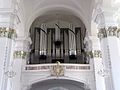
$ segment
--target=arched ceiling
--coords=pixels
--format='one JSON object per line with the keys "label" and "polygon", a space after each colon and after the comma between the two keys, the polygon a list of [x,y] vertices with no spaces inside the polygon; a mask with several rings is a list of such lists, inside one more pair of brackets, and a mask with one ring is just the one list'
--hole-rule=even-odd
{"label": "arched ceiling", "polygon": [[[54,24],[58,22],[59,22],[60,25],[64,25],[61,23],[65,22],[69,23],[68,26],[66,26],[67,27],[68,27],[70,23],[77,27],[81,27],[81,24],[84,28],[85,27],[82,21],[77,17],[76,17],[70,13],[67,12],[63,10],[63,11],[58,10],[56,11],[52,11],[48,12],[43,15],[36,18],[33,23],[34,25],[38,25],[36,24],[41,25],[42,23],[51,24],[49,23],[53,24],[52,23]],[[65,26],[62,26],[64,27],[65,29]]]}
{"label": "arched ceiling", "polygon": [[94,6],[94,0],[24,0],[23,3],[24,1],[25,13],[25,25],[26,23],[25,28],[27,33],[28,32],[30,27],[33,22],[37,17],[46,15],[50,15],[51,12],[52,16],[54,14],[55,16],[56,12],[58,13],[59,10],[59,14],[69,14],[69,18],[72,15],[76,17],[82,21],[85,25],[87,29],[90,29],[90,25],[92,13],[92,10]]}
{"label": "arched ceiling", "polygon": [[[107,14],[111,15],[112,14],[116,12],[117,11],[120,4],[119,0],[18,0],[20,3],[20,1],[22,2],[22,6],[21,7],[23,8],[22,13],[24,13],[23,18],[24,21],[23,22],[25,23],[24,26],[25,31],[23,31],[23,34],[28,34],[30,27],[35,19],[38,17],[42,16],[49,15],[48,11],[49,12],[62,11],[59,13],[63,14],[68,13],[66,14],[72,15],[76,17],[82,21],[86,27],[86,28],[89,32],[87,33],[90,34],[91,32],[91,23],[93,10],[100,2],[101,4],[101,6],[102,10],[106,12],[107,11],[108,13],[106,13],[106,17],[108,17],[108,15]],[[52,13],[55,14],[57,13]]]}

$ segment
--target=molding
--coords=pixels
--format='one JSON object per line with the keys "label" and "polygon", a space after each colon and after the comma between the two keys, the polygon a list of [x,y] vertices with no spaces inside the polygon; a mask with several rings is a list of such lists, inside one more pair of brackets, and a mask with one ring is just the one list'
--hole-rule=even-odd
{"label": "molding", "polygon": [[90,51],[86,52],[86,55],[91,58],[102,58],[102,52],[99,50],[92,50],[94,51]]}
{"label": "molding", "polygon": [[1,15],[8,14],[13,14],[15,9],[13,8],[0,8],[0,15],[3,14]]}
{"label": "molding", "polygon": [[102,28],[100,29],[98,34],[98,38],[102,39],[103,38],[107,38],[109,36],[115,36],[119,38],[120,36],[120,28],[118,28],[115,26],[111,27],[113,26],[111,26],[107,28]]}
{"label": "molding", "polygon": [[17,37],[16,30],[11,28],[5,27],[0,27],[0,37],[6,37],[12,39],[16,38]]}
{"label": "molding", "polygon": [[28,55],[28,52],[22,51],[15,51],[14,54],[14,59],[26,59]]}

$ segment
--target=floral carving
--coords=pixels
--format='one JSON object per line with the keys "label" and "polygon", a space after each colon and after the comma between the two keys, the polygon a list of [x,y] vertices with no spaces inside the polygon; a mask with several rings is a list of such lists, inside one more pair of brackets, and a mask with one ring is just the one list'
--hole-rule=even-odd
{"label": "floral carving", "polygon": [[87,56],[89,56],[91,58],[102,58],[102,54],[100,50],[96,50],[92,51],[86,52]]}
{"label": "floral carving", "polygon": [[107,28],[101,28],[99,31],[98,36],[100,39],[105,38],[109,36],[114,36],[119,37],[120,35],[120,29],[115,26],[111,27],[113,26],[111,26]]}
{"label": "floral carving", "polygon": [[18,36],[17,35],[14,29],[9,28],[5,27],[0,27],[0,37],[6,37],[12,39],[10,38],[14,38]]}
{"label": "floral carving", "polygon": [[57,61],[57,65],[53,66],[52,69],[52,75],[55,76],[60,77],[58,76],[63,76],[64,74],[64,67],[60,65],[60,63],[61,62]]}
{"label": "floral carving", "polygon": [[20,58],[25,59],[27,56],[27,52],[23,51],[15,51],[14,54],[14,58]]}

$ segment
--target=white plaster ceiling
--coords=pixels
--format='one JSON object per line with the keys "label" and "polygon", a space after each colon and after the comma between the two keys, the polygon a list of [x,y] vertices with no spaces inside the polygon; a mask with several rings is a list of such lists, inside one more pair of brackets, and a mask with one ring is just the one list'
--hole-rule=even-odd
{"label": "white plaster ceiling", "polygon": [[[103,11],[107,12],[105,11],[109,12],[104,14],[106,14],[106,16],[108,16],[107,14],[111,15],[111,14],[116,12],[119,6],[117,6],[119,2],[120,5],[120,1],[118,0],[19,0],[23,2],[23,4],[25,15],[25,20],[24,18],[25,26],[25,32],[23,33],[28,33],[30,28],[30,27],[35,19],[39,17],[43,17],[45,19],[44,16],[49,16],[50,14],[55,15],[56,15],[56,12],[60,14],[62,16],[64,13],[64,20],[67,19],[69,20],[67,21],[71,21],[68,19],[72,16],[76,17],[77,18],[82,21],[85,25],[87,30],[91,33],[90,29],[91,31],[91,27],[92,13],[93,9],[96,7],[97,3],[102,3],[102,7]],[[66,18],[65,15],[68,14],[69,14],[69,17]],[[45,18],[47,19],[46,20],[51,20],[49,19]],[[73,20],[72,18],[71,22]]]}
{"label": "white plaster ceiling", "polygon": [[[79,27],[83,26],[84,28],[84,25],[82,21],[81,20],[70,13],[66,13],[65,11],[56,11],[52,12],[48,12],[46,15],[40,16],[37,18],[36,19],[34,22],[34,25],[38,25],[36,24],[41,25],[42,23],[51,24],[49,23],[53,24],[52,23],[54,24],[59,22],[59,25],[64,25],[63,21],[64,22],[65,22],[69,23],[67,27],[66,25],[66,28],[68,27],[70,23],[74,25],[75,27]],[[65,29],[65,26],[63,26],[64,27]]]}
{"label": "white plaster ceiling", "polygon": [[[36,18],[40,16],[46,16],[51,15],[49,14],[56,15],[58,12],[61,15],[65,14],[63,15],[66,16],[64,15],[69,14],[69,17],[68,18],[64,17],[64,19],[68,19],[69,22],[70,20],[70,16],[72,16],[72,15],[78,18],[79,19],[85,24],[86,28],[90,28],[90,24],[91,20],[92,9],[94,6],[94,0],[24,0],[24,4],[26,17],[25,21],[26,23],[26,30],[28,31],[31,25]],[[48,20],[47,17],[46,19]]]}

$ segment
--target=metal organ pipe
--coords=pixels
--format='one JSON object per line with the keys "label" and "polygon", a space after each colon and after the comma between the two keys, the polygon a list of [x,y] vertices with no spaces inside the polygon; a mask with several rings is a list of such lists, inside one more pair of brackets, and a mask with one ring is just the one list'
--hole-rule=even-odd
{"label": "metal organ pipe", "polygon": [[[60,58],[60,49],[61,45],[60,34],[60,28],[55,25],[55,40],[56,44],[58,43],[60,45],[56,45],[55,49],[55,56],[56,58]],[[59,22],[57,24],[59,27]]]}
{"label": "metal organ pipe", "polygon": [[70,30],[69,33],[69,51],[70,55],[76,55],[76,47],[75,34],[73,33],[74,32],[76,31],[73,29],[73,24],[69,24],[69,28],[73,31],[73,32],[72,33]]}
{"label": "metal organ pipe", "polygon": [[[60,39],[60,30],[55,24],[55,41],[59,41]],[[56,24],[59,25],[59,22]]]}
{"label": "metal organ pipe", "polygon": [[[41,30],[40,37],[40,55],[44,54],[45,56],[46,54],[47,42],[47,38],[46,34],[42,31]],[[43,29],[46,33],[47,29],[46,26],[43,22],[43,24],[41,24],[41,29]]]}
{"label": "metal organ pipe", "polygon": [[[84,50],[82,49],[84,37],[85,37],[84,32],[85,34],[85,30],[81,30],[81,27],[75,27],[74,24],[70,23],[61,23],[57,22],[58,23],[54,23],[54,28],[53,26],[52,28],[53,25],[52,25],[48,23],[48,25],[49,27],[47,28],[45,23],[42,23],[40,27],[39,24],[38,24],[32,27],[36,29],[31,30],[32,41],[33,41],[31,53],[30,58],[31,56],[30,61],[32,63],[53,63],[57,61],[59,61],[63,63],[84,63]],[[66,24],[68,25],[64,27],[64,25],[62,24]],[[60,27],[59,24],[62,26],[63,26],[63,27]]]}

